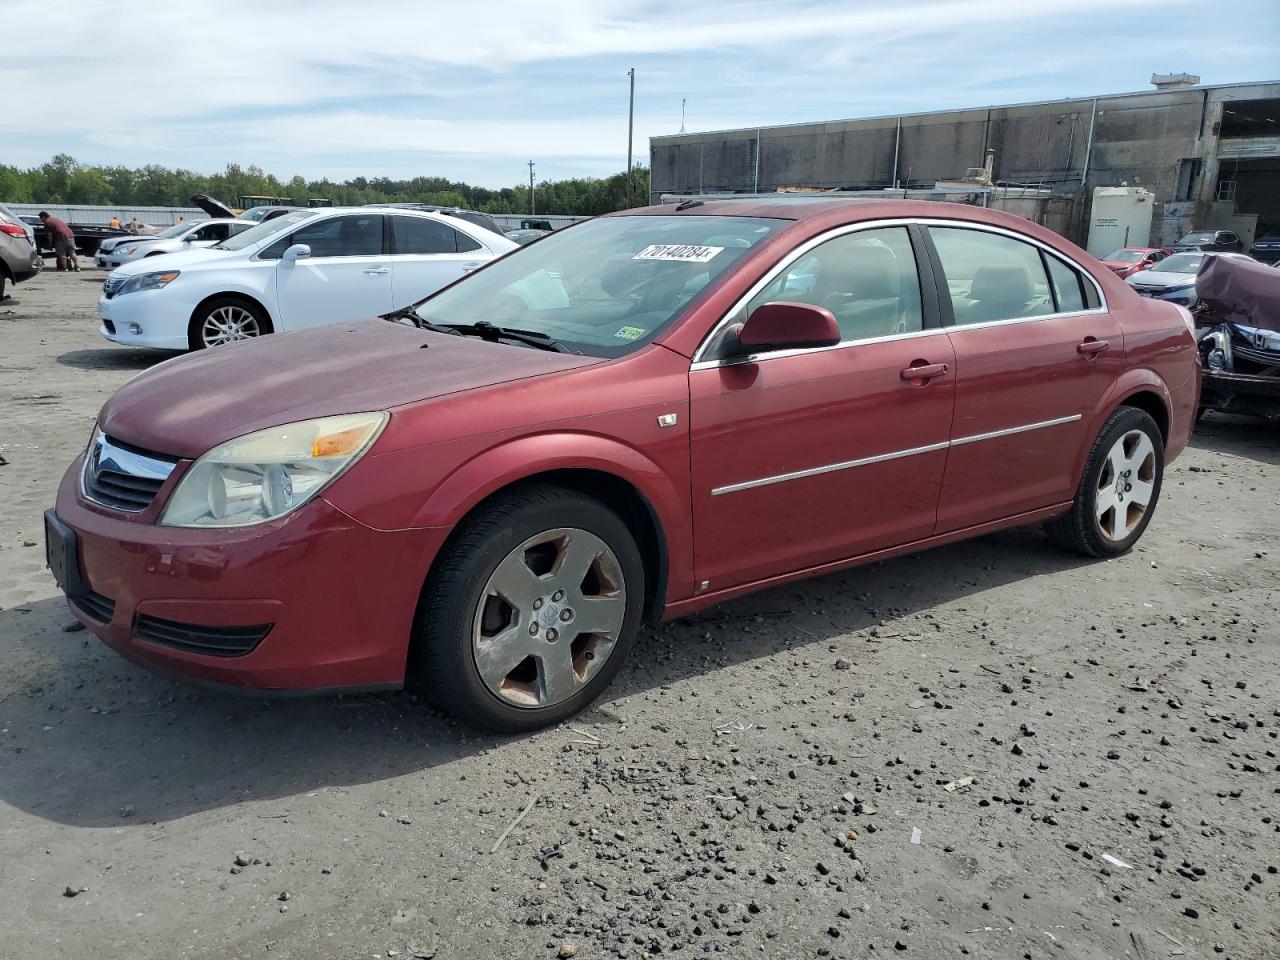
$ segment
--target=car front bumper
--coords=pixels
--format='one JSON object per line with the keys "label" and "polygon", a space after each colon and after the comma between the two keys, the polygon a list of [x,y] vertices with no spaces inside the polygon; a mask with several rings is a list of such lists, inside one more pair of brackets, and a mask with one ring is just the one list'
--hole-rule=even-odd
{"label": "car front bumper", "polygon": [[187,330],[192,307],[166,295],[165,290],[150,290],[108,298],[101,293],[97,302],[100,321],[100,335],[112,342],[124,345],[169,350],[186,350],[189,346]]}
{"label": "car front bumper", "polygon": [[1172,303],[1189,308],[1197,302],[1197,297],[1194,286],[1177,288],[1170,290],[1145,288],[1138,286],[1131,285],[1132,289],[1141,296],[1150,299],[1154,299]]}
{"label": "car front bumper", "polygon": [[69,556],[86,596],[68,600],[73,616],[120,654],[146,667],[203,682],[240,689],[288,693],[345,688],[392,688],[403,684],[408,646],[426,570],[448,532],[440,527],[387,531],[367,527],[319,497],[281,521],[249,527],[215,530],[162,527],[156,523],[163,502],[187,464],[181,464],[149,508],[137,514],[121,513],[84,500],[79,489],[80,457],[61,482],[54,514],[63,529],[74,531]]}
{"label": "car front bumper", "polygon": [[1280,420],[1280,378],[1205,369],[1202,376],[1201,406],[1211,410],[1264,417],[1273,420]]}

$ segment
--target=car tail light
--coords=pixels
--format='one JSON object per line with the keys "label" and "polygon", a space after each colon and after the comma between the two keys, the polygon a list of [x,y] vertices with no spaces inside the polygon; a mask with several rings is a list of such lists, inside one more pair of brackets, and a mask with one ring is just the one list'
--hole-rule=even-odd
{"label": "car tail light", "polygon": [[20,237],[26,237],[26,230],[22,227],[14,224],[6,223],[0,223],[0,232],[11,236]]}

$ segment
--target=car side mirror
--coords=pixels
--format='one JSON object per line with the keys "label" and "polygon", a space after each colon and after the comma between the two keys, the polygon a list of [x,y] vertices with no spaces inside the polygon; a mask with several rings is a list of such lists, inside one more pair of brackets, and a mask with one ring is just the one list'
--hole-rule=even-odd
{"label": "car side mirror", "polygon": [[182,238],[182,243],[189,243],[193,242],[198,238],[193,234],[188,234]]}
{"label": "car side mirror", "polygon": [[835,317],[829,310],[814,305],[796,302],[779,301],[764,304],[755,309],[737,332],[736,354],[740,355],[782,350],[824,347],[839,344],[841,336]]}
{"label": "car side mirror", "polygon": [[290,246],[283,252],[282,259],[286,261],[294,261],[312,256],[311,255],[311,248],[306,244],[298,243]]}

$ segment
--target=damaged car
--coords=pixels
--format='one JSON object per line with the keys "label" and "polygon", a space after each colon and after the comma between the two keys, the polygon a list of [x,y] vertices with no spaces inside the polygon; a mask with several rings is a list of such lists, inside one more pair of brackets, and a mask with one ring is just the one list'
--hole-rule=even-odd
{"label": "damaged car", "polygon": [[1209,257],[1197,275],[1195,285],[1198,301],[1194,314],[1197,339],[1203,363],[1201,412],[1208,410],[1248,414],[1280,421],[1280,271],[1256,262],[1227,257]]}

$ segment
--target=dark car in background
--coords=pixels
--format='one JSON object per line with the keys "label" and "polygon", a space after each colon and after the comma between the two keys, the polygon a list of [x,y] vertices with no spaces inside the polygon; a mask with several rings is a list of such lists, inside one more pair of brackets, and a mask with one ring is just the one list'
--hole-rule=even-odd
{"label": "dark car in background", "polygon": [[1269,230],[1256,238],[1248,253],[1257,260],[1268,263],[1280,263],[1280,228]]}
{"label": "dark car in background", "polygon": [[[122,228],[114,228],[106,225],[74,222],[67,222],[68,227],[74,232],[77,253],[87,256],[95,255],[103,241],[109,238],[128,236],[128,231]],[[36,248],[43,255],[53,255],[54,249],[52,238],[37,215],[22,215],[21,220],[32,230]]]}
{"label": "dark car in background", "polygon": [[1244,253],[1244,245],[1238,234],[1229,230],[1203,230],[1191,232],[1182,237],[1172,248],[1174,252],[1193,251],[1232,252]]}

